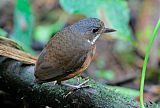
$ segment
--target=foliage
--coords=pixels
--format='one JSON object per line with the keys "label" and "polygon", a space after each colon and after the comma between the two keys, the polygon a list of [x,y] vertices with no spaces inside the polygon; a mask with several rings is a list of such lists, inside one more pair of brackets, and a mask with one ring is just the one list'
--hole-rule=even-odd
{"label": "foliage", "polygon": [[111,80],[115,79],[115,75],[113,71],[111,70],[104,70],[100,69],[102,70],[96,70],[95,73],[96,77],[101,78],[108,79],[106,80]]}
{"label": "foliage", "polygon": [[160,108],[158,107],[159,105],[158,104],[154,103],[153,106],[153,108]]}
{"label": "foliage", "polygon": [[[5,17],[0,20],[1,27],[0,30],[0,36],[8,36],[7,31],[14,30],[10,37],[21,45],[26,52],[34,53],[31,47],[32,39],[36,40],[45,45],[51,37],[62,28],[66,25],[73,23],[83,17],[83,16],[88,17],[95,17],[100,19],[104,21],[106,27],[112,28],[117,30],[116,32],[111,34],[111,35],[119,40],[114,41],[110,40],[111,45],[105,50],[109,51],[113,51],[110,53],[106,52],[106,58],[97,58],[102,55],[97,55],[95,61],[96,68],[93,73],[97,77],[100,79],[102,78],[105,80],[114,80],[117,76],[116,72],[119,68],[120,72],[128,71],[133,72],[129,70],[132,69],[136,71],[142,66],[142,59],[146,51],[146,54],[142,71],[140,93],[140,99],[141,107],[144,108],[143,101],[143,94],[145,75],[149,53],[150,53],[150,63],[154,62],[153,58],[156,58],[157,64],[159,69],[159,64],[158,66],[160,56],[156,57],[160,51],[158,47],[160,41],[155,42],[155,48],[153,45],[153,51],[150,52],[150,50],[158,28],[157,25],[152,36],[150,40],[150,36],[154,27],[155,22],[154,17],[151,18],[150,16],[155,16],[159,13],[158,8],[154,8],[156,2],[152,4],[151,1],[146,2],[146,1],[138,6],[133,4],[136,2],[139,3],[139,1],[132,1],[132,2],[124,0],[61,0],[57,1],[53,3],[52,1],[48,2],[44,1],[43,2],[39,1],[35,6],[35,2],[32,2],[34,6],[35,11],[39,10],[43,10],[42,13],[38,13],[38,21],[36,22],[36,26],[34,26],[34,16],[31,3],[27,0],[16,0],[14,14],[14,25],[12,29],[12,21],[7,22],[7,19],[11,18],[6,18],[4,13],[8,12],[1,10],[0,15]],[[125,88],[110,86],[114,89],[123,95],[127,95],[129,97],[133,97],[138,96],[139,92],[135,90],[129,90]],[[127,3],[131,4],[130,10],[135,11],[131,15],[131,21],[136,22],[136,23],[132,25],[134,31],[136,41],[132,41],[132,32],[128,24],[129,23],[130,11]],[[117,59],[118,63],[115,65],[114,63],[110,65],[106,65],[108,55],[114,53],[113,58],[109,59],[113,61]],[[39,46],[34,43],[34,48],[40,50]],[[158,105],[154,103],[153,108],[158,108]],[[39,2],[41,2],[41,4],[46,3],[44,6],[40,6]],[[64,10],[72,15],[67,14],[62,10]],[[116,68],[113,72],[112,68],[114,69],[116,65],[118,66]],[[54,4],[54,3],[58,6],[52,5],[46,5],[49,4]],[[155,68],[151,64],[150,64],[151,68]],[[131,8],[137,9],[137,12]],[[59,8],[58,1],[61,6]],[[160,27],[160,19],[158,23]],[[145,45],[150,41],[149,45]],[[121,66],[124,69],[120,70]],[[157,72],[158,74],[158,69],[155,69]],[[2,28],[6,29],[5,32]],[[48,17],[50,20],[52,21],[48,21]],[[110,37],[104,39],[110,39]],[[148,47],[147,52],[146,50],[147,46]],[[4,22],[7,23],[5,26]],[[149,10],[154,10],[154,12]],[[121,40],[126,40],[125,42]],[[156,56],[153,54],[157,54]]]}
{"label": "foliage", "polygon": [[0,36],[7,36],[7,32],[0,28]]}
{"label": "foliage", "polygon": [[60,20],[62,19],[59,20],[56,22],[50,25],[43,25],[37,26],[35,30],[34,39],[38,41],[43,43],[47,43],[48,41],[51,37],[51,36],[61,29],[64,25],[64,20]]}
{"label": "foliage", "polygon": [[87,0],[88,1],[84,0],[60,0],[60,3],[63,9],[68,12],[72,14],[80,14],[84,15],[88,17],[96,17],[102,19],[108,26],[113,28],[117,30],[117,31],[115,34],[116,38],[120,39],[127,40],[127,41],[132,40],[132,34],[130,29],[128,25],[129,19],[129,10],[126,1],[122,0]]}
{"label": "foliage", "polygon": [[102,79],[111,80],[115,79],[115,73],[111,70],[106,70],[105,67],[106,64],[105,63],[104,58],[100,57],[98,57],[95,62],[96,62],[96,67],[97,65],[98,70],[94,70],[96,71],[94,72],[96,77],[101,79],[102,77]]}
{"label": "foliage", "polygon": [[21,47],[25,48],[23,49],[27,51],[34,52],[31,49],[32,36],[33,22],[33,18],[31,4],[30,5],[29,0],[17,0],[16,3],[14,13],[14,23],[13,34],[12,38],[21,45],[23,46]]}
{"label": "foliage", "polygon": [[148,46],[145,57],[143,66],[142,71],[141,77],[140,90],[140,102],[141,108],[146,108],[144,107],[143,94],[144,84],[145,76],[147,65],[148,60],[150,51],[154,40],[159,28],[160,28],[160,19],[159,19],[156,26],[152,35],[149,43]]}

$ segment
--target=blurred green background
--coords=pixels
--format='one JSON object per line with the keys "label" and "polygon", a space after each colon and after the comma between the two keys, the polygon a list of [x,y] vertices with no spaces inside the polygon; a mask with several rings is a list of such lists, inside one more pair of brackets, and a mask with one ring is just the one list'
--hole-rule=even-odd
{"label": "blurred green background", "polygon": [[[4,36],[10,38],[14,40],[22,46],[25,51],[32,54],[37,56],[41,51],[47,42],[59,31],[63,28],[70,25],[79,20],[88,17],[95,17],[100,19],[105,22],[106,27],[114,28],[118,31],[102,36],[97,43],[97,50],[96,55],[92,63],[86,71],[82,76],[91,78],[102,83],[110,85],[116,85],[115,89],[120,91],[122,94],[133,97],[138,100],[139,78],[147,45],[154,27],[160,15],[160,0],[94,0],[0,0],[0,36]],[[152,47],[147,71],[147,75],[145,88],[146,94],[145,101],[159,101],[160,87],[159,85],[160,81],[160,53],[159,47],[160,45],[159,32]],[[130,89],[129,93],[126,93],[127,88],[131,88]],[[122,86],[119,88],[117,87]]]}

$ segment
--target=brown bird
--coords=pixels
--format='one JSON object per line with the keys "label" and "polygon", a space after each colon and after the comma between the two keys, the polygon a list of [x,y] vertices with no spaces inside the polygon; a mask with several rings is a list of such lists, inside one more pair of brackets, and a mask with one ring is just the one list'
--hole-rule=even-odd
{"label": "brown bird", "polygon": [[[42,83],[45,82],[55,81],[58,83],[62,83],[60,82],[71,78],[72,78],[77,75],[78,75],[84,71],[89,65],[90,64],[95,53],[96,47],[95,43],[100,36],[101,34],[105,33],[114,32],[115,30],[107,28],[105,28],[104,23],[100,20],[96,18],[88,18],[86,19],[80,20],[80,21],[70,26],[66,27],[56,34],[55,35],[47,44],[41,53],[38,58],[22,51],[20,51],[20,46],[12,40],[0,37],[0,55],[1,55],[21,61],[28,64],[35,64],[35,76],[37,80],[37,81]],[[86,83],[85,82],[77,86],[72,85],[68,84],[64,84],[75,88],[80,88],[82,84]]]}
{"label": "brown bird", "polygon": [[[84,71],[90,64],[95,53],[96,47],[95,43],[102,33],[114,32],[115,30],[107,28],[105,28],[104,23],[100,20],[96,18],[88,18],[86,19],[81,20],[78,22],[73,24],[73,25],[66,27],[56,34],[55,35],[47,44],[43,50],[40,54],[37,61],[36,60],[35,71],[35,76],[39,82],[45,82],[56,81],[59,83],[62,81],[72,78],[78,75]],[[78,87],[80,86],[75,86]]]}

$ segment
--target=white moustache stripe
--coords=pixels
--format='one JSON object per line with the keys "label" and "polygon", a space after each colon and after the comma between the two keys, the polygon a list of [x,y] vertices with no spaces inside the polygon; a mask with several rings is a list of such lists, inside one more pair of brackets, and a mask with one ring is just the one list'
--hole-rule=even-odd
{"label": "white moustache stripe", "polygon": [[93,40],[93,41],[88,40],[90,39],[87,40],[89,43],[93,45],[100,36],[100,34],[98,34]]}
{"label": "white moustache stripe", "polygon": [[94,44],[96,40],[100,37],[100,34],[99,34],[93,39],[92,43]]}
{"label": "white moustache stripe", "polygon": [[98,34],[93,40],[93,41],[88,40],[90,39],[87,40],[89,43],[93,45],[100,36],[100,34]]}
{"label": "white moustache stripe", "polygon": [[87,41],[88,43],[93,44],[89,39]]}

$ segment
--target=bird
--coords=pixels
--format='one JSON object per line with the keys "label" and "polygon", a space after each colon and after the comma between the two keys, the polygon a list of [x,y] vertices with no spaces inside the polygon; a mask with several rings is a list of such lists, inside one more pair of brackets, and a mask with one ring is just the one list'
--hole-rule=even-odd
{"label": "bird", "polygon": [[[44,83],[44,82],[48,82],[55,81],[60,84],[61,83],[66,80],[70,79],[80,74],[86,70],[90,64],[91,63],[96,51],[96,42],[102,34],[112,32],[116,31],[115,30],[110,28],[105,28],[104,22],[97,18],[86,18],[77,22],[72,25],[65,27],[54,35],[46,45],[38,57],[35,64],[35,72],[34,74],[36,78],[36,81]],[[80,88],[80,86],[76,86],[72,85],[72,87]]]}
{"label": "bird", "polygon": [[1,37],[0,38],[0,55],[20,61],[26,64],[30,64],[35,65],[34,71],[35,81],[35,82],[40,83],[53,82],[51,81],[58,83],[56,84],[61,84],[75,88],[82,88],[80,87],[88,81],[85,81],[82,83],[78,85],[74,85],[68,84],[63,82],[76,76],[80,74],[86,70],[90,64],[91,63],[96,51],[96,43],[100,36],[105,33],[108,33],[116,31],[116,30],[109,28],[105,28],[104,22],[97,18],[86,18],[79,21],[74,23],[74,24],[64,28],[58,32],[51,38],[42,51],[38,57],[32,55],[28,53],[22,51],[22,47],[14,41],[7,38]]}

